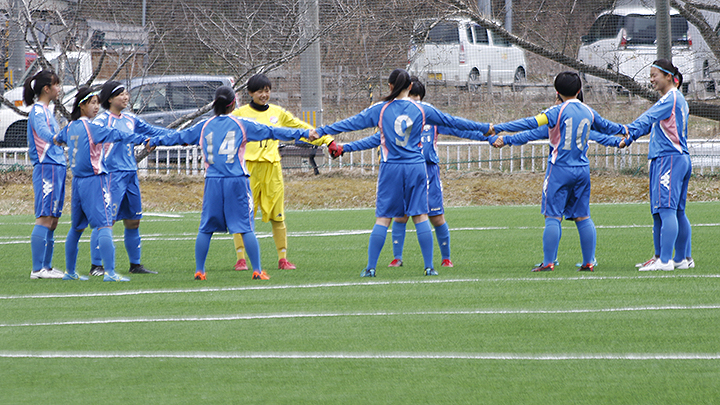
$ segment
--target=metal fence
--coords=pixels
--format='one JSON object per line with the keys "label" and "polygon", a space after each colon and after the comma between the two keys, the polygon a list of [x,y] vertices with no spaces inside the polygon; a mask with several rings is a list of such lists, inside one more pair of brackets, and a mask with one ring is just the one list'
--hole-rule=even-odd
{"label": "metal fence", "polygon": [[[439,141],[438,146],[440,164],[445,170],[466,171],[478,170],[508,172],[506,173],[544,171],[547,164],[548,145],[546,141],[534,141],[524,145],[507,147],[500,149],[493,148],[487,142],[469,141]],[[197,146],[160,147],[138,164],[140,175],[165,175],[200,176],[204,175],[204,165],[202,154]],[[323,172],[345,169],[359,169],[373,172],[377,170],[379,163],[377,149],[348,153],[336,160],[329,159],[326,152],[312,158],[301,156],[287,156],[282,159],[283,168],[288,171],[297,171],[312,172],[316,166]],[[619,172],[635,172],[647,166],[648,141],[643,139],[624,149],[608,148],[591,141],[588,152],[591,169]],[[695,174],[710,174],[720,172],[720,139],[693,139],[687,141]],[[29,169],[31,165],[26,148],[1,148],[0,153],[0,170],[4,171]]]}

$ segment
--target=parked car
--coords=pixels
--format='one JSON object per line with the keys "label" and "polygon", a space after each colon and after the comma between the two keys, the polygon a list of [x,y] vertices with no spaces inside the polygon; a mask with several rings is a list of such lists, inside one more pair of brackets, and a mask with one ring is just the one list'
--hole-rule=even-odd
{"label": "parked car", "polygon": [[524,51],[468,19],[462,18],[452,18],[444,20],[422,19],[416,22],[408,56],[408,71],[429,83],[437,82],[460,86],[476,86],[487,81],[487,73],[490,68],[492,82],[498,84],[523,83],[526,79],[527,67]]}
{"label": "parked car", "polygon": [[[649,85],[650,65],[657,57],[655,9],[640,5],[621,5],[600,14],[591,27],[588,34],[582,37],[582,44],[579,49],[578,59],[584,63],[611,70],[632,77],[637,81]],[[683,91],[687,92],[691,83],[703,82],[710,90],[714,90],[711,74],[718,71],[718,61],[707,48],[697,30],[678,14],[677,10],[671,9],[671,37],[673,62],[684,75]],[[604,80],[587,75],[586,80],[591,83],[608,83]]]}

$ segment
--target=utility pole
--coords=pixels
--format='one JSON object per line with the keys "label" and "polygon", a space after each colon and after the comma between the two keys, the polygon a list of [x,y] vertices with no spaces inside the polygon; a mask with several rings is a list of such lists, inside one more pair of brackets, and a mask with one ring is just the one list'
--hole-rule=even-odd
{"label": "utility pole", "polygon": [[672,62],[672,47],[671,30],[670,11],[669,0],[655,0],[656,6],[656,28],[657,50],[657,59],[666,59]]}
{"label": "utility pole", "polygon": [[[323,122],[322,117],[322,84],[321,67],[320,44],[316,39],[301,55],[301,99],[302,119],[310,124],[314,126],[321,126]],[[319,15],[318,0],[301,0],[301,10],[305,10],[303,16],[301,23],[301,44],[306,45],[319,30]]]}
{"label": "utility pole", "polygon": [[12,0],[11,8],[11,12],[8,18],[8,28],[9,32],[8,39],[8,43],[6,79],[5,88],[9,89],[23,84],[18,82],[23,78],[25,67],[25,34],[20,25],[21,18],[24,6],[23,0]]}
{"label": "utility pole", "polygon": [[512,16],[513,12],[512,7],[512,0],[505,0],[505,27],[504,27],[508,32],[512,33],[512,20],[513,20]]}

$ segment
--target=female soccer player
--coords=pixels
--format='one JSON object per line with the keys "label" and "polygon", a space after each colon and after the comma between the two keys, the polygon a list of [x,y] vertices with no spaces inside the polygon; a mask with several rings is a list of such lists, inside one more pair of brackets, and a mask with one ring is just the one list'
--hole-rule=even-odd
{"label": "female soccer player", "polygon": [[87,87],[81,87],[77,93],[73,107],[70,124],[61,130],[55,138],[55,143],[68,145],[69,164],[73,174],[72,182],[71,227],[66,240],[66,272],[62,280],[85,280],[89,279],[76,273],[76,266],[79,240],[88,224],[98,232],[99,251],[104,265],[104,281],[130,281],[115,272],[115,250],[112,233],[113,220],[110,190],[110,177],[104,163],[104,142],[129,142],[142,143],[141,136],[94,124],[90,121],[96,116],[100,108],[98,93]]}
{"label": "female soccer player", "polygon": [[579,234],[583,260],[580,271],[594,271],[596,239],[596,230],[590,215],[589,199],[591,189],[589,167],[587,156],[588,140],[592,128],[599,132],[612,135],[627,132],[622,125],[605,120],[596,112],[577,98],[583,88],[579,75],[574,72],[562,72],[555,77],[554,87],[563,102],[548,109],[536,116],[493,126],[496,132],[525,130],[537,128],[544,125],[548,127],[551,150],[549,157],[543,189],[541,211],[545,217],[545,227],[543,235],[544,261],[531,271],[553,271],[561,234],[561,221],[563,217],[574,220]]}
{"label": "female soccer player", "polygon": [[[462,131],[452,128],[440,127],[433,125],[425,125],[421,134],[422,152],[425,159],[428,178],[428,214],[429,220],[434,228],[442,259],[441,267],[454,267],[450,257],[450,236],[449,229],[444,216],[444,208],[442,183],[440,178],[439,159],[437,148],[438,134],[450,135],[475,140],[486,139],[485,134],[478,131]],[[393,218],[391,235],[394,258],[387,267],[399,267],[403,265],[402,256],[405,238],[408,216]],[[419,79],[413,75],[409,98],[421,103],[425,96],[425,87]]]}
{"label": "female soccer player", "polygon": [[379,126],[379,136],[373,136],[345,145],[335,145],[329,148],[333,157],[339,156],[346,151],[352,151],[381,146],[381,161],[378,179],[376,202],[376,223],[371,233],[368,251],[368,263],[360,277],[375,277],[377,262],[386,238],[388,228],[393,218],[407,215],[413,218],[425,265],[425,275],[433,276],[438,274],[433,265],[433,243],[432,232],[428,219],[428,190],[425,158],[422,153],[421,136],[425,124],[452,127],[462,130],[488,132],[490,126],[486,123],[480,123],[444,114],[428,104],[421,104],[408,98],[411,86],[411,78],[404,69],[396,69],[391,74],[388,80],[391,92],[385,99],[354,116],[316,129],[319,135],[334,134]]}
{"label": "female soccer player", "polygon": [[[547,125],[543,125],[538,128],[507,136],[492,136],[488,138],[488,142],[496,148],[500,148],[506,145],[523,145],[533,140],[546,139],[550,139],[550,129]],[[612,146],[620,148],[624,148],[632,143],[632,139],[627,139],[613,135],[609,135],[590,130],[588,138],[605,146]],[[558,228],[557,243],[556,245],[554,237],[548,240],[548,247],[552,250],[548,253],[555,258],[552,262],[552,268],[558,265],[557,257],[559,242],[561,238],[562,228]],[[594,271],[597,261],[593,252],[593,259],[589,262],[583,262],[576,264],[580,271]],[[585,152],[576,163],[580,166],[587,166],[589,171],[589,162]],[[583,240],[586,249],[593,248],[592,235],[585,237]],[[548,167],[552,164],[551,159],[554,153],[555,148],[551,143],[550,148]],[[563,100],[558,93],[556,96],[556,105],[563,104]],[[582,90],[577,95],[578,100],[582,102]],[[535,266],[535,268],[543,268],[543,262]],[[550,172],[548,172],[545,177],[550,180]],[[582,218],[573,218],[577,223]],[[548,237],[552,236],[552,232],[550,232]],[[578,226],[579,233],[582,229]],[[551,269],[544,267],[547,271]]]}
{"label": "female soccer player", "polygon": [[62,278],[64,273],[52,267],[52,259],[54,248],[54,233],[63,209],[65,190],[66,160],[63,148],[54,144],[52,139],[60,129],[48,104],[57,98],[61,90],[59,76],[52,71],[43,70],[25,80],[23,95],[24,103],[31,107],[28,118],[27,134],[30,158],[33,164],[33,184],[35,199],[35,212],[36,220],[31,236],[32,268],[30,279]]}
{"label": "female soccer player", "polygon": [[206,167],[203,206],[195,251],[196,267],[195,280],[206,280],[205,263],[209,248],[211,237],[214,232],[229,232],[233,234],[242,234],[244,244],[253,269],[252,279],[270,279],[261,266],[259,246],[254,231],[253,200],[248,179],[249,173],[245,166],[245,148],[248,142],[269,139],[296,140],[308,134],[307,130],[282,128],[263,125],[251,120],[229,115],[235,107],[235,94],[232,88],[222,85],[216,91],[214,103],[215,117],[200,122],[188,129],[175,133],[149,139],[147,144],[149,148],[159,145],[192,144],[200,144]]}
{"label": "female soccer player", "polygon": [[[139,227],[142,216],[142,205],[139,181],[137,173],[137,164],[135,159],[133,137],[129,137],[124,141],[106,146],[105,150],[107,170],[111,175],[111,193],[113,198],[112,207],[116,220],[123,220],[125,229],[124,234],[124,242],[130,264],[129,272],[136,274],[158,273],[147,269],[141,263],[141,239]],[[110,128],[115,128],[123,132],[140,135],[144,139],[151,137],[174,132],[164,128],[152,126],[131,113],[124,111],[129,101],[129,94],[124,85],[116,81],[105,82],[99,95],[100,104],[105,110],[94,119],[93,123]],[[91,236],[92,256],[92,265],[90,274],[94,276],[103,275],[103,268],[99,265],[100,257],[97,242],[98,233],[94,230]]]}
{"label": "female soccer player", "polygon": [[[284,186],[278,140],[268,139],[260,142],[249,142],[246,147],[245,154],[255,206],[255,211],[260,210],[262,214],[262,221],[271,223],[273,236],[278,256],[278,268],[288,270],[296,269],[295,265],[287,260],[287,231],[285,223],[284,204]],[[274,104],[269,103],[272,86],[271,82],[265,74],[257,74],[248,79],[247,90],[252,99],[249,103],[238,108],[231,114],[235,116],[253,119],[259,123],[272,126],[305,129],[313,129],[311,125],[297,118],[281,107]],[[247,270],[244,252],[243,239],[240,235],[233,235],[238,260],[235,266],[235,270]],[[328,136],[311,143],[316,145],[329,144],[333,141],[333,137]]]}
{"label": "female soccer player", "polygon": [[[641,271],[685,269],[695,267],[689,251],[691,232],[691,226],[685,213],[688,185],[692,170],[687,144],[689,107],[678,87],[682,86],[683,76],[671,62],[665,59],[658,59],[651,64],[650,82],[662,97],[653,106],[628,126],[629,136],[633,140],[650,132],[648,159],[650,159],[650,201],[654,224],[653,231],[655,254],[653,258],[639,265]],[[673,246],[675,250],[675,258],[673,259]]]}

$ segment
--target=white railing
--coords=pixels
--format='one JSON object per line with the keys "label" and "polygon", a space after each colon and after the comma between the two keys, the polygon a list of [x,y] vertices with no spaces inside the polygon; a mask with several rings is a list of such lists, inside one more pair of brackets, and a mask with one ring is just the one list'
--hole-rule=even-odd
{"label": "white railing", "polygon": [[[472,141],[439,141],[438,146],[440,165],[446,170],[481,170],[510,172],[527,171],[536,172],[545,170],[547,163],[548,141],[534,141],[524,145],[507,147],[500,149],[493,148],[488,142]],[[204,163],[198,146],[173,146],[171,147],[159,147],[145,159],[139,163],[140,175],[167,175],[172,174],[192,176],[202,176],[204,172]],[[642,139],[624,149],[608,148],[591,141],[588,152],[591,169],[619,171],[626,170],[637,170],[647,164],[648,140]],[[693,139],[687,141],[695,174],[720,172],[720,139]],[[335,160],[326,157],[322,163],[318,162],[319,168],[330,171],[345,168],[356,168],[375,172],[379,164],[377,149],[348,153]],[[12,167],[25,168],[31,166],[26,148],[1,148],[0,153],[0,170],[12,170]],[[283,165],[286,170],[308,170],[307,164],[299,164],[287,158]]]}

